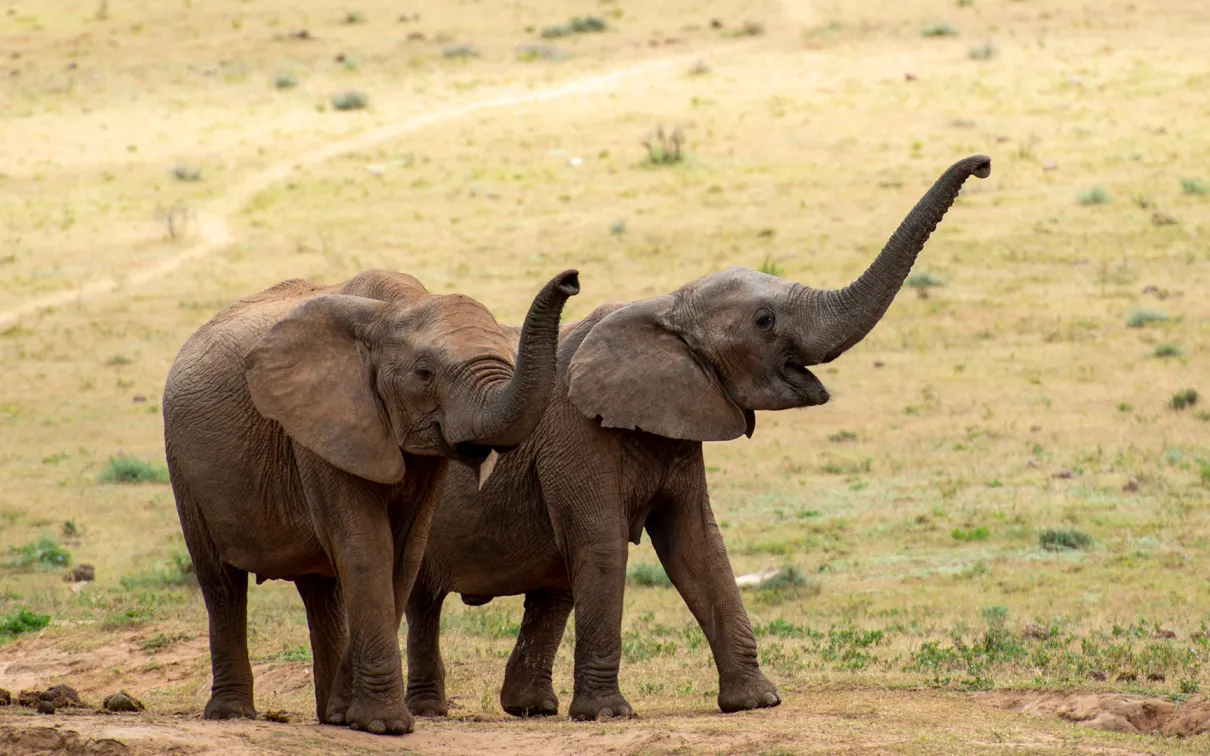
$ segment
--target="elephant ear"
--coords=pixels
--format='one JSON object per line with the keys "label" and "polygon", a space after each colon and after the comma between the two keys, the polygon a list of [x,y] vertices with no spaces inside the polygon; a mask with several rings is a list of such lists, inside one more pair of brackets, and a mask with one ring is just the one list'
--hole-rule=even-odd
{"label": "elephant ear", "polygon": [[368,347],[357,337],[360,330],[382,314],[388,303],[340,293],[318,296],[301,303],[275,324],[244,357],[247,383],[256,409],[265,417],[280,423],[290,437],[333,465],[352,474],[379,483],[396,483],[403,479],[405,468],[402,454],[393,439],[388,418],[378,396]]}
{"label": "elephant ear", "polygon": [[696,360],[687,343],[668,325],[667,316],[673,302],[669,295],[626,305],[605,316],[588,332],[568,366],[569,399],[587,418],[600,418],[603,427],[638,429],[669,438],[700,441],[730,440],[751,431],[753,416],[736,406],[725,393],[714,374]]}

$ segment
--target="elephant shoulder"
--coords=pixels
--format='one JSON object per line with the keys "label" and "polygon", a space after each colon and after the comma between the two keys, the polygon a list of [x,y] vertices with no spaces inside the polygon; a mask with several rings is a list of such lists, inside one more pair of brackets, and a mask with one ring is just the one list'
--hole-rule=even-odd
{"label": "elephant shoulder", "polygon": [[591,313],[581,320],[573,323],[567,324],[561,328],[557,362],[561,367],[565,367],[575,354],[586,337],[597,324],[608,315],[624,306],[623,302],[611,302],[600,305]]}
{"label": "elephant shoulder", "polygon": [[378,269],[361,272],[339,287],[340,293],[389,302],[400,300],[413,300],[427,297],[429,293],[425,286],[415,277],[401,273]]}

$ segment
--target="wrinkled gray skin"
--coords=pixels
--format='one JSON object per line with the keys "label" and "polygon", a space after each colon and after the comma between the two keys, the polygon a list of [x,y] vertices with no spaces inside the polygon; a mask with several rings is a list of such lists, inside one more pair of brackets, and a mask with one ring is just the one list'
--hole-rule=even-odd
{"label": "wrinkled gray skin", "polygon": [[208,612],[213,688],[203,716],[209,720],[256,716],[246,637],[247,578],[294,580],[306,608],[312,646],[317,715],[322,722],[393,735],[411,731],[414,722],[405,705],[397,632],[406,598],[417,573],[435,500],[433,493],[451,458],[469,470],[523,441],[537,425],[553,389],[559,318],[566,299],[579,291],[576,271],[559,274],[536,296],[520,334],[497,323],[483,305],[462,295],[432,296],[414,277],[373,270],[340,285],[326,287],[292,280],[233,304],[197,331],[183,346],[169,374],[163,398],[167,459],[180,520]]}
{"label": "wrinkled gray skin", "polygon": [[633,713],[617,685],[628,539],[636,544],[645,528],[664,568],[707,637],[719,672],[718,705],[725,712],[778,705],[778,692],[759,670],[756,643],[709,503],[701,442],[752,434],[755,412],[824,404],[829,394],[807,366],[829,362],[862,339],[874,327],[900,289],[916,257],[969,175],[989,176],[990,159],[977,155],[951,166],[912,211],[868,270],[846,289],[822,292],[747,269],[731,268],[696,280],[670,294],[629,304],[603,306],[581,322],[564,327],[558,354],[558,381],[552,402],[535,433],[514,452],[504,455],[481,492],[468,472],[455,470],[442,484],[421,570],[408,603],[408,707],[417,715],[445,715],[447,708],[439,643],[439,616],[445,595],[459,592],[464,602],[475,606],[502,595],[525,594],[525,613],[501,691],[502,708],[513,715],[555,715],[559,704],[551,684],[552,664],[571,610],[577,613],[572,718],[589,720]]}

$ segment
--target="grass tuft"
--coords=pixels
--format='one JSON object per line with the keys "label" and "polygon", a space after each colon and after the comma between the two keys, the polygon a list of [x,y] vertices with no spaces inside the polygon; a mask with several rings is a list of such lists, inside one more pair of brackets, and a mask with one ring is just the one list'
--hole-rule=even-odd
{"label": "grass tuft", "polygon": [[939,22],[924,27],[921,32],[922,36],[927,37],[949,37],[958,36],[959,32],[950,22]]}
{"label": "grass tuft", "polygon": [[995,59],[998,55],[998,49],[992,42],[988,41],[980,45],[973,46],[968,49],[968,57],[973,60],[983,60],[983,61]]}
{"label": "grass tuft", "polygon": [[363,109],[369,106],[368,98],[362,93],[356,90],[350,90],[332,96],[331,103],[333,108],[340,111],[347,111]]}
{"label": "grass tuft", "polygon": [[1172,409],[1180,411],[1196,405],[1200,396],[1195,388],[1189,388],[1178,391],[1171,396],[1168,406]]}
{"label": "grass tuft", "polygon": [[9,548],[9,557],[5,561],[5,566],[26,569],[46,570],[69,566],[72,560],[69,552],[64,549],[51,536],[43,535],[39,539],[20,546],[13,546]]}
{"label": "grass tuft", "polygon": [[1070,529],[1047,529],[1039,534],[1039,544],[1046,551],[1082,550],[1090,547],[1093,543],[1092,537],[1081,531],[1069,528]]}
{"label": "grass tuft", "polygon": [[479,52],[469,45],[462,44],[445,47],[443,53],[443,58],[448,59],[469,59],[479,57]]}
{"label": "grass tuft", "polygon": [[759,272],[776,277],[781,277],[784,272],[784,268],[773,258],[771,254],[766,254],[766,256],[757,269]]}
{"label": "grass tuft", "polygon": [[978,526],[976,527],[967,529],[961,528],[956,528],[951,532],[951,536],[954,540],[968,542],[988,540],[990,533],[986,526]]}
{"label": "grass tuft", "polygon": [[669,135],[661,124],[654,129],[642,143],[646,150],[645,164],[651,166],[660,166],[677,164],[683,161],[684,133],[678,126]]}
{"label": "grass tuft", "polygon": [[1166,358],[1175,357],[1179,358],[1185,356],[1183,351],[1178,345],[1172,344],[1164,343],[1156,346],[1153,352],[1153,356],[1159,358]]}
{"label": "grass tuft", "polygon": [[105,468],[98,475],[98,481],[104,483],[129,484],[165,484],[169,482],[169,477],[167,467],[163,465],[157,465],[132,457],[118,455],[110,457]]}
{"label": "grass tuft", "polygon": [[51,619],[49,615],[39,614],[22,607],[0,617],[0,640],[12,638],[26,633],[35,632],[43,629],[49,625]]}
{"label": "grass tuft", "polygon": [[544,27],[541,31],[540,36],[547,39],[567,37],[578,34],[595,33],[604,32],[607,28],[607,24],[604,19],[592,16],[572,18],[567,24]]}
{"label": "grass tuft", "polygon": [[1100,205],[1109,203],[1111,200],[1111,196],[1105,188],[1100,186],[1094,186],[1081,192],[1078,196],[1078,201],[1080,205]]}
{"label": "grass tuft", "polygon": [[277,75],[274,80],[274,87],[279,90],[283,90],[292,89],[297,86],[298,81],[295,76],[289,73],[284,72]]}
{"label": "grass tuft", "polygon": [[173,564],[141,573],[121,576],[119,583],[127,590],[146,589],[163,589],[196,584],[192,561],[188,554],[184,553],[174,555]]}
{"label": "grass tuft", "polygon": [[1127,327],[1132,328],[1139,328],[1150,324],[1163,322],[1168,320],[1167,315],[1161,311],[1136,308],[1129,313],[1126,320]]}
{"label": "grass tuft", "polygon": [[627,568],[626,581],[628,585],[640,587],[671,587],[671,582],[662,565],[655,563],[634,563]]}
{"label": "grass tuft", "polygon": [[904,286],[913,289],[921,299],[927,299],[929,289],[938,288],[944,286],[944,281],[933,273],[926,271],[920,271],[909,274],[904,282]]}
{"label": "grass tuft", "polygon": [[200,181],[202,176],[201,169],[183,164],[178,164],[173,169],[172,174],[177,180],[185,182],[193,182]]}
{"label": "grass tuft", "polygon": [[1206,195],[1208,191],[1206,183],[1200,179],[1182,178],[1180,183],[1183,193],[1191,195]]}

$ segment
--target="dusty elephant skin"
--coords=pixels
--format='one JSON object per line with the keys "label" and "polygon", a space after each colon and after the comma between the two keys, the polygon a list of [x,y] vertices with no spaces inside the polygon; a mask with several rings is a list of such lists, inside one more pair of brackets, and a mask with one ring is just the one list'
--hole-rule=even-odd
{"label": "dusty elephant skin", "polygon": [[579,291],[575,270],[557,275],[539,292],[519,333],[499,325],[481,304],[462,295],[434,296],[411,276],[373,270],[334,287],[292,280],[240,301],[215,316],[184,344],[170,372],[163,399],[167,459],[182,528],[208,612],[213,688],[203,716],[210,720],[256,716],[246,636],[247,577],[294,580],[305,605],[312,644],[317,715],[321,721],[381,733],[408,733],[414,724],[405,704],[396,631],[419,564],[434,504],[433,492],[451,458],[476,469],[524,440],[537,425],[553,388],[559,318],[566,299]]}
{"label": "dusty elephant skin", "polygon": [[503,595],[525,594],[525,614],[506,670],[500,704],[513,715],[551,715],[559,711],[550,669],[573,606],[577,620],[571,717],[581,719],[630,715],[633,711],[617,687],[628,538],[636,544],[645,528],[666,571],[707,637],[719,672],[718,706],[725,712],[779,705],[778,692],[759,670],[756,644],[708,499],[701,442],[732,439],[754,432],[755,412],[824,404],[829,393],[807,367],[832,360],[866,336],[890,305],[926,241],[969,176],[988,177],[991,159],[978,155],[960,161],[946,171],[910,213],[870,267],[852,284],[838,292],[817,290],[736,267],[695,280],[670,294],[625,305],[607,305],[564,330],[558,352],[558,384],[550,406],[533,436],[515,452],[501,456],[495,472],[481,492],[470,473],[453,469],[442,485],[421,569],[408,604],[408,706],[415,715],[445,715],[447,708],[438,636],[441,601],[452,591],[474,606]]}

